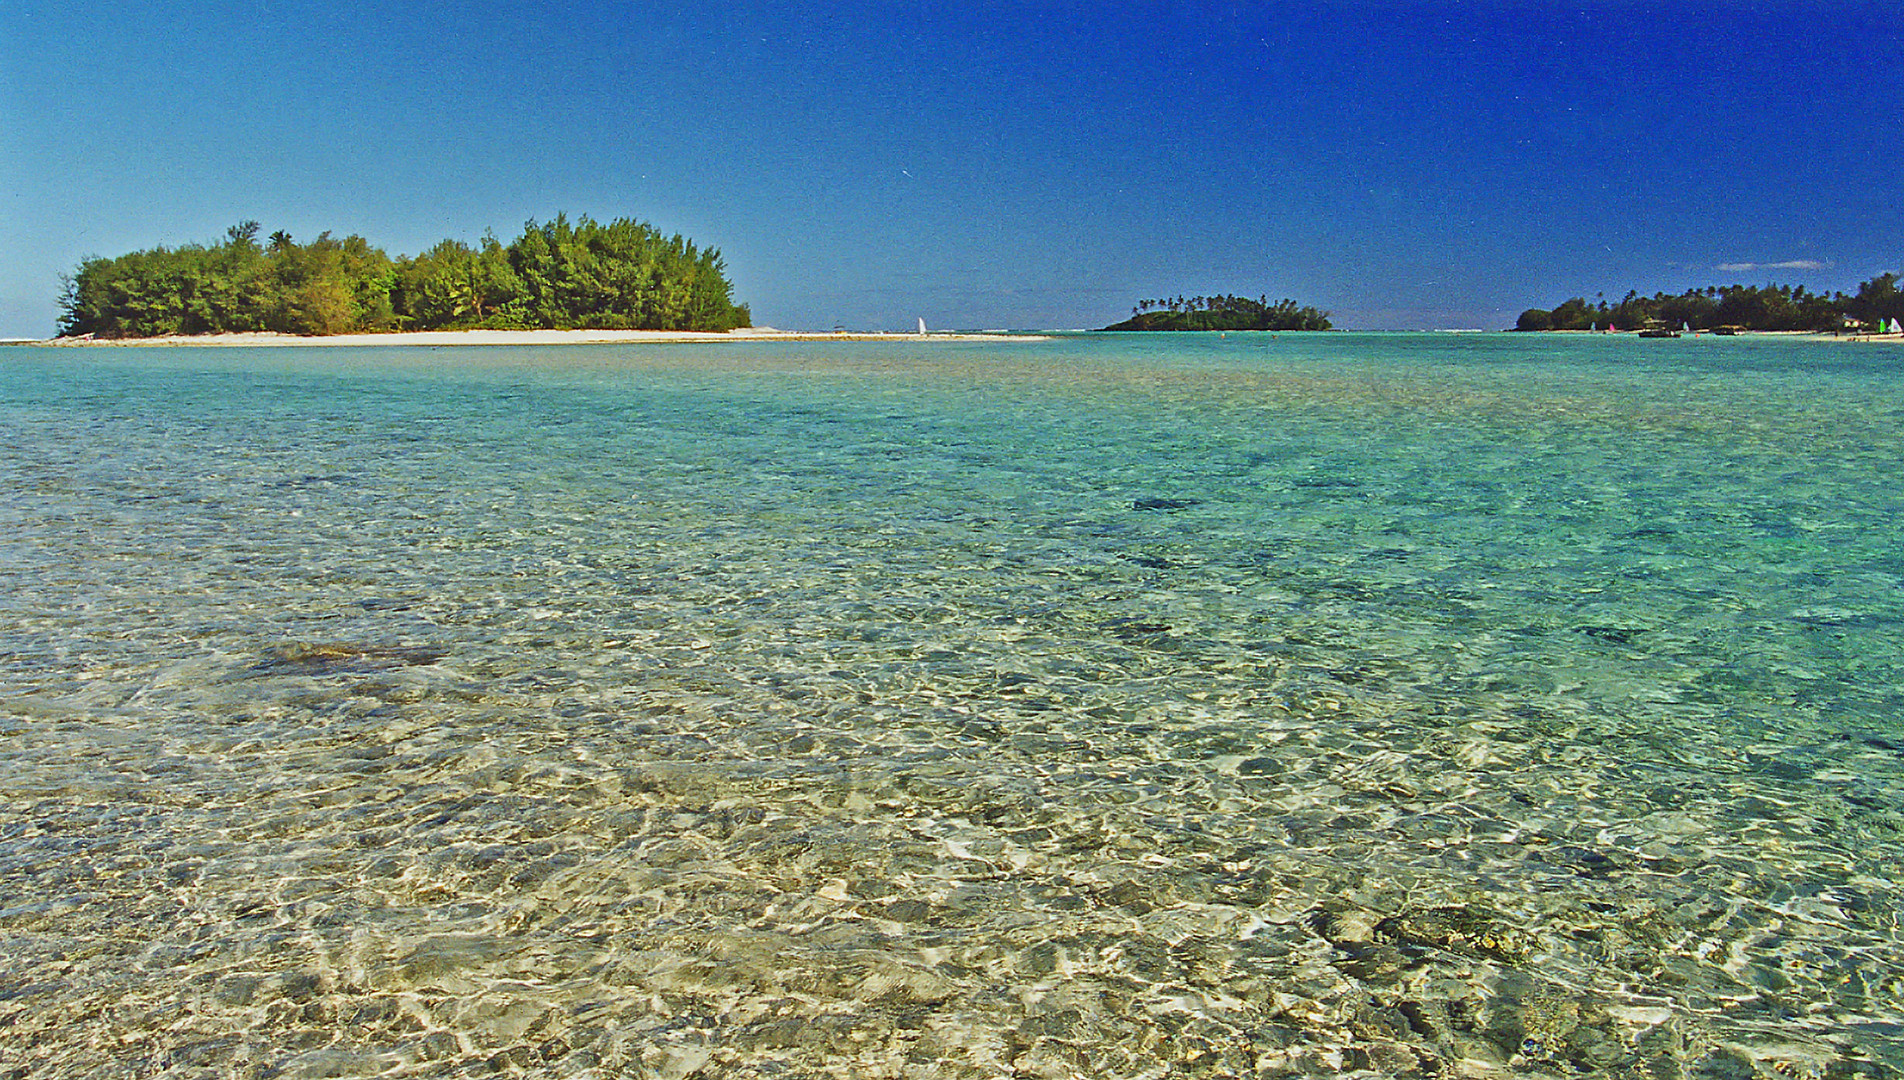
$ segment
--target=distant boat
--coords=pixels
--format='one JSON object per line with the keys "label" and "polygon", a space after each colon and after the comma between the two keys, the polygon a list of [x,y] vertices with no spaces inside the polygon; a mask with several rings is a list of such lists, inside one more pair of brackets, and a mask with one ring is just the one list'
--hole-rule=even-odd
{"label": "distant boat", "polygon": [[917,333],[922,336],[927,335],[927,329],[925,321],[923,317],[919,317],[917,323]]}

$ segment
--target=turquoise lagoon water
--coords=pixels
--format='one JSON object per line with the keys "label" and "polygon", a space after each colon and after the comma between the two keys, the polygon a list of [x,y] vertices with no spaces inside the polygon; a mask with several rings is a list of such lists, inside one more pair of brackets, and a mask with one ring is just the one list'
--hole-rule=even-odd
{"label": "turquoise lagoon water", "polygon": [[1904,529],[1904,349],[1811,341],[1419,335],[1132,336],[970,343],[920,341],[466,349],[9,349],[0,356],[0,1059],[11,1076],[584,1076],[883,1077],[1376,1075],[1895,1076],[1904,1070]]}

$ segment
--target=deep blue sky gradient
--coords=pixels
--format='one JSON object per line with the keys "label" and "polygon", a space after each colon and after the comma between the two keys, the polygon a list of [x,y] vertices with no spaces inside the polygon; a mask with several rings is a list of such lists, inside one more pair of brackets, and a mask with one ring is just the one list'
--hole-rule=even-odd
{"label": "deep blue sky gradient", "polygon": [[1496,327],[1573,295],[1778,281],[1830,291],[1904,265],[1904,15],[1896,4],[1796,2],[1618,3],[802,3],[674,4],[423,2],[367,8],[297,0],[155,3],[5,0],[0,22],[0,337],[52,334],[60,277],[86,256],[217,239],[247,217],[300,237],[358,232],[398,256],[447,238],[514,237],[532,216],[636,217],[720,249],[757,322],[792,329],[957,328],[1102,326],[1148,296],[1232,291],[1321,305],[1347,328]]}

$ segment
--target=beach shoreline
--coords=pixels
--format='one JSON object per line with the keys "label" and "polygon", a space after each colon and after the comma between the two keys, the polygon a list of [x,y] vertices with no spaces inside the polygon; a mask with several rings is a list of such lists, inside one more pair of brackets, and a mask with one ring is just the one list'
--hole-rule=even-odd
{"label": "beach shoreline", "polygon": [[[1887,333],[1856,331],[1835,332],[1812,330],[1741,330],[1728,334],[1719,334],[1710,330],[1678,331],[1681,337],[1721,337],[1799,339],[1826,341],[1904,341],[1904,333]],[[1517,331],[1510,329],[1501,332],[1508,333],[1527,333],[1534,336],[1543,334],[1586,337],[1639,337],[1640,331],[1636,329],[1614,330],[1583,330],[1577,329],[1530,331]]]}
{"label": "beach shoreline", "polygon": [[[747,342],[1024,342],[1050,340],[1051,334],[1034,332],[933,332],[926,334],[877,331],[785,331],[767,326],[718,332],[635,330],[437,330],[307,336],[267,332],[165,336],[138,338],[57,337],[48,339],[0,338],[0,347],[13,346],[72,348],[103,347],[408,347],[533,346]],[[1904,334],[1834,333],[1811,331],[1742,331],[1734,336],[1745,338],[1800,338],[1826,342],[1904,342]],[[1635,331],[1550,330],[1538,332],[1565,337],[1585,336],[1634,337]],[[1713,336],[1707,331],[1686,336]]]}
{"label": "beach shoreline", "polygon": [[988,333],[801,332],[762,327],[720,332],[633,330],[451,330],[305,336],[268,332],[169,336],[138,338],[96,338],[87,336],[7,343],[59,347],[224,347],[393,346],[411,347],[633,344],[787,341],[934,341],[1022,341],[1043,340],[1044,335]]}

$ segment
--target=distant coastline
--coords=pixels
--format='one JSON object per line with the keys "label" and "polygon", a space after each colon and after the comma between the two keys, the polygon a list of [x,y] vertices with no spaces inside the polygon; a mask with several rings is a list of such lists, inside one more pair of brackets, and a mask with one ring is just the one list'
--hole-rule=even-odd
{"label": "distant coastline", "polygon": [[572,222],[562,213],[548,223],[526,222],[523,234],[506,246],[490,234],[476,247],[446,239],[418,256],[391,258],[358,234],[336,239],[328,231],[302,245],[281,229],[261,244],[256,220],[232,225],[224,242],[135,251],[115,258],[88,258],[64,281],[59,337],[154,338],[240,333],[331,336],[400,331],[591,329],[719,332],[752,326],[749,308],[735,302],[720,251],[624,217],[603,225],[584,215]]}
{"label": "distant coastline", "polygon": [[1216,295],[1141,300],[1133,306],[1131,318],[1102,328],[1106,332],[1139,331],[1325,331],[1333,329],[1327,312],[1284,299],[1272,304],[1265,296],[1254,299],[1231,295]]}
{"label": "distant coastline", "polygon": [[1625,329],[1634,331],[1739,333],[1744,332],[1893,333],[1904,320],[1904,292],[1898,288],[1899,275],[1887,272],[1861,284],[1855,295],[1813,293],[1802,286],[1712,286],[1672,296],[1663,292],[1644,297],[1632,290],[1614,304],[1600,298],[1595,304],[1578,295],[1551,309],[1531,308],[1523,312],[1512,329],[1524,332],[1582,331]]}

